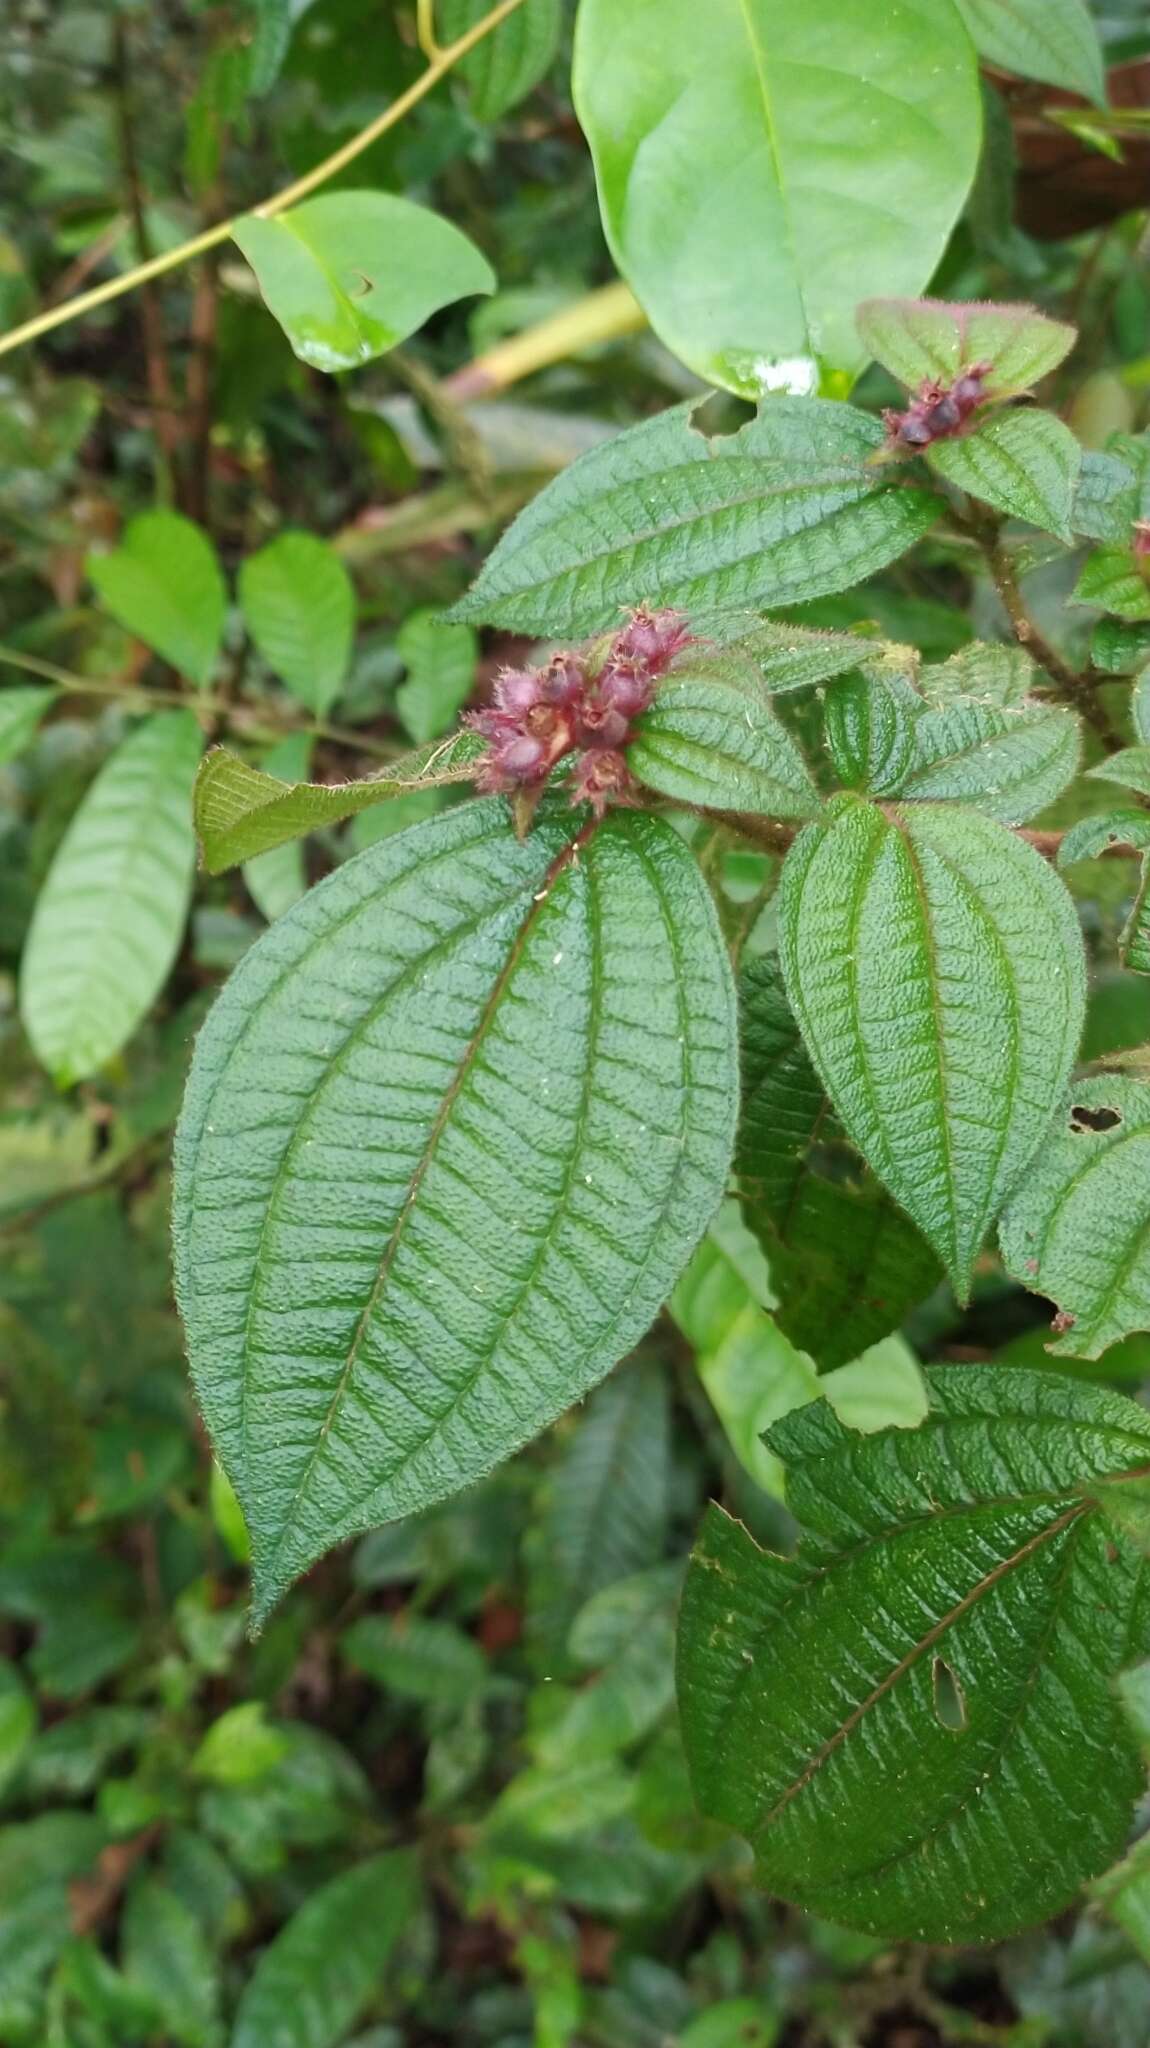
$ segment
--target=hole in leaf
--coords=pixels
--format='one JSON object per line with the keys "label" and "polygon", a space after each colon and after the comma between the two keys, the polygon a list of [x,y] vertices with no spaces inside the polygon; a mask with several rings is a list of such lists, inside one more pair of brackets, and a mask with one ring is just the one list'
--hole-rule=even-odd
{"label": "hole in leaf", "polygon": [[940,1725],[953,1732],[962,1732],[967,1726],[967,1717],[965,1695],[955,1672],[942,1656],[936,1656],[933,1661],[932,1674],[935,1713]]}
{"label": "hole in leaf", "polygon": [[689,416],[690,429],[706,440],[718,440],[731,436],[755,416],[755,406],[748,401],[726,392],[712,392],[693,408]]}
{"label": "hole in leaf", "polygon": [[1070,1114],[1070,1128],[1074,1133],[1105,1132],[1122,1124],[1121,1112],[1111,1107],[1102,1105],[1096,1106],[1073,1105]]}

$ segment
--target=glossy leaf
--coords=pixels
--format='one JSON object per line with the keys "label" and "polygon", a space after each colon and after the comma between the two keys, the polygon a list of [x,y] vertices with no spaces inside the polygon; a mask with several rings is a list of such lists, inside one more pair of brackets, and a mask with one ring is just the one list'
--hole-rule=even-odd
{"label": "glossy leaf", "polygon": [[195,826],[207,871],[216,874],[323,827],[336,824],[374,805],[410,794],[413,789],[471,779],[482,744],[474,734],[462,733],[454,738],[397,759],[392,772],[348,783],[285,785],[278,776],[253,767],[226,748],[215,748],[206,755],[197,774],[194,793]]}
{"label": "glossy leaf", "polygon": [[[303,849],[297,839],[260,853],[244,864],[244,883],[257,906],[268,921],[274,921],[304,894],[307,884]],[[307,774],[311,753],[311,737],[304,733],[294,733],[285,737],[264,755],[262,773],[284,783],[298,785]]]}
{"label": "glossy leaf", "polygon": [[1077,92],[1100,105],[1106,104],[1102,49],[1096,28],[1084,0],[957,0],[981,56],[1002,70]]}
{"label": "glossy leaf", "polygon": [[1069,1105],[1004,1215],[1000,1232],[1007,1269],[1028,1288],[1053,1300],[1060,1312],[1055,1341],[1046,1347],[1058,1355],[1093,1359],[1130,1332],[1150,1329],[1150,1084],[1114,1074],[1075,1083]]}
{"label": "glossy leaf", "polygon": [[[817,1402],[773,1428],[769,1443],[786,1462],[789,1504],[810,1538],[792,1559],[761,1552],[740,1525],[713,1507],[691,1564],[680,1616],[678,1682],[684,1743],[699,1804],[753,1841],[760,1881],[773,1892],[837,1923],[888,1936],[954,1944],[997,1939],[1056,1913],[1115,1857],[1142,1789],[1143,1765],[1112,1688],[1116,1673],[1150,1642],[1150,1615],[1139,1559],[1095,1508],[1100,1484],[1147,1464],[1150,1430],[1144,1410],[1110,1393],[1040,1371],[962,1366],[929,1371],[931,1413],[920,1429],[858,1438]],[[953,1711],[939,1711],[936,1664],[951,1681]]]}
{"label": "glossy leaf", "polygon": [[417,1866],[408,1854],[392,1851],[363,1859],[314,1891],[260,1956],[242,1994],[228,2048],[335,2048],[377,1992],[390,1956],[417,1908],[419,1896]]}
{"label": "glossy leaf", "polygon": [[653,705],[639,720],[626,759],[637,780],[667,797],[696,806],[774,816],[808,818],[816,814],[821,802],[796,742],[775,715],[760,686],[754,666],[729,655],[680,661],[661,685]]}
{"label": "glossy leaf", "polygon": [[911,1307],[933,1291],[941,1276],[940,1264],[924,1239],[850,1147],[804,1047],[773,955],[748,962],[740,983],[740,1027],[743,1101],[736,1152],[736,1171],[745,1214],[767,1255],[777,1323],[791,1342],[826,1370],[853,1360],[901,1324]]}
{"label": "glossy leaf", "polygon": [[339,696],[347,671],[354,635],[356,604],[354,588],[342,560],[328,543],[309,533],[287,531],[257,553],[246,558],[240,570],[238,591],[247,629],[264,659],[300,701],[321,718]]}
{"label": "glossy leaf", "polygon": [[979,814],[955,807],[911,803],[896,820],[856,798],[838,799],[830,823],[807,827],[786,856],[779,901],[780,955],[789,997],[813,1060],[850,1138],[939,1254],[963,1298],[985,1233],[1030,1160],[1060,1097],[1078,1046],[1084,1014],[1084,950],[1073,906],[1062,884],[1035,850]]}
{"label": "glossy leaf", "polygon": [[394,194],[374,191],[335,191],[310,200],[272,218],[249,213],[236,221],[231,233],[256,275],[265,302],[286,333],[296,355],[313,367],[330,373],[356,367],[401,343],[443,306],[462,297],[494,290],[495,278],[485,258],[455,226],[430,211]]}
{"label": "glossy leaf", "polygon": [[59,693],[52,687],[23,686],[0,690],[0,765],[16,757],[31,743],[42,719]]}
{"label": "glossy leaf", "polygon": [[1070,428],[1052,414],[1022,407],[998,412],[979,422],[970,433],[952,440],[941,440],[928,450],[928,465],[953,485],[1000,512],[1030,523],[1070,543],[1073,537],[1071,521],[1082,450]]}
{"label": "glossy leaf", "polygon": [[989,396],[1004,398],[1025,392],[1059,365],[1075,343],[1076,329],[1047,317],[1028,304],[953,303],[929,299],[873,299],[858,309],[858,328],[870,352],[881,365],[911,388],[927,381],[952,382],[961,371],[981,362],[992,365],[983,386]]}
{"label": "glossy leaf", "polygon": [[706,62],[701,64],[700,15],[690,0],[582,0],[577,25],[574,77],[576,107],[594,156],[605,230],[614,258],[668,346],[706,379],[753,398],[773,389],[815,390],[821,366],[848,373],[863,367],[854,307],[879,285],[915,292],[928,283],[965,199],[978,161],[980,105],[973,51],[954,8],[913,4],[887,16],[878,36],[868,0],[820,0],[818,42],[789,0],[710,0],[705,23]]}
{"label": "glossy leaf", "polygon": [[[472,110],[479,121],[494,124],[531,92],[548,70],[556,54],[563,24],[561,0],[528,0],[461,61],[458,72],[468,85]],[[486,0],[436,0],[435,17],[438,40],[446,47],[491,12]]]}
{"label": "glossy leaf", "polygon": [[474,687],[479,648],[476,634],[470,627],[442,622],[436,612],[428,608],[410,614],[397,636],[396,649],[408,673],[396,691],[395,708],[407,733],[415,744],[424,744],[442,735],[453,725]]}
{"label": "glossy leaf", "polygon": [[177,952],[186,919],[195,865],[190,796],[203,739],[190,711],[170,711],[149,716],[109,757],[73,817],[39,895],[25,950],[21,978],[21,1015],[36,1054],[61,1086],[89,1076],[119,1052],[143,1018],[163,984]]}
{"label": "glossy leaf", "polygon": [[1139,564],[1129,547],[1103,547],[1096,550],[1087,558],[1071,596],[1071,601],[1095,606],[1125,621],[1136,622],[1150,618],[1150,581],[1142,572]]}
{"label": "glossy leaf", "polygon": [[199,1038],[176,1148],[176,1273],[198,1397],[252,1534],[257,1618],[308,1563],[344,1535],[430,1504],[483,1475],[597,1382],[648,1326],[721,1195],[733,1140],[736,1053],[733,990],[710,896],[688,849],[662,820],[621,812],[573,841],[565,807],[516,842],[501,800],[462,805],[356,856],[272,927],[242,961]]}
{"label": "glossy leaf", "polygon": [[228,599],[216,552],[208,536],[194,522],[166,509],[142,513],[129,523],[117,549],[87,556],[86,571],[102,603],[119,623],[201,688],[210,682],[220,648]]}
{"label": "glossy leaf", "polygon": [[915,727],[917,759],[901,788],[907,798],[959,800],[1006,824],[1020,824],[1040,813],[1070,785],[1078,771],[1081,755],[1081,730],[1077,717],[1066,708],[1036,703],[1003,709],[971,702],[958,702],[945,710],[926,711]]}
{"label": "glossy leaf", "polygon": [[582,634],[617,626],[620,612],[640,594],[651,604],[676,606],[689,614],[790,604],[847,588],[910,548],[944,508],[932,492],[894,484],[890,470],[870,463],[884,436],[876,420],[849,406],[814,400],[774,399],[735,434],[707,439],[692,425],[693,401],[665,412],[581,457],[537,496],[504,536],[452,617],[483,620],[528,632]]}

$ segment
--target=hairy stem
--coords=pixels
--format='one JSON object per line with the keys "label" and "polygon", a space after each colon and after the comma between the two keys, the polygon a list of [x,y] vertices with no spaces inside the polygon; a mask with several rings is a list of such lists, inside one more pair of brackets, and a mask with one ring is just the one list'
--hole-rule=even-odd
{"label": "hairy stem", "polygon": [[[444,47],[412,85],[354,137],[309,172],[252,210],[260,218],[273,218],[298,203],[350,163],[405,117],[465,55],[521,6],[524,0],[499,0],[489,13],[450,46]],[[209,227],[176,248],[160,254],[93,289],[45,311],[0,337],[1,356],[224,243],[230,238],[237,216]]]}

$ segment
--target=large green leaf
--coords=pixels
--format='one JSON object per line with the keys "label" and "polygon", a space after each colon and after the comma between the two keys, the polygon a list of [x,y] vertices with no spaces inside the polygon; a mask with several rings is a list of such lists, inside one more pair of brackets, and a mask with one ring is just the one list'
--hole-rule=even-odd
{"label": "large green leaf", "polygon": [[1079,93],[1101,105],[1106,103],[1102,52],[1098,33],[1084,0],[957,0],[980,54],[1000,69]]}
{"label": "large green leaf", "polygon": [[59,693],[53,687],[23,686],[0,690],[0,764],[14,758],[30,744],[44,715]]}
{"label": "large green leaf", "polygon": [[749,632],[740,632],[738,622],[725,618],[714,623],[727,629],[716,636],[731,644],[731,653],[755,664],[762,686],[772,695],[808,688],[852,670],[874,645],[856,633],[817,630],[771,620],[756,621]]}
{"label": "large green leaf", "polygon": [[1086,988],[1083,948],[1071,898],[1038,852],[989,819],[951,805],[908,804],[895,817],[850,796],[836,800],[830,823],[807,826],[786,857],[780,895],[780,953],[789,998],[817,1069],[851,1139],[945,1262],[962,1297],[987,1230],[1026,1167],[1063,1092],[1081,1033]]}
{"label": "large green leaf", "polygon": [[981,111],[974,51],[951,0],[913,0],[876,18],[871,0],[820,0],[817,27],[789,0],[711,0],[702,18],[695,0],[581,0],[576,36],[574,86],[577,109],[595,160],[604,225],[616,261],[668,345],[707,379],[754,398],[771,388],[814,389],[821,369],[858,370],[864,358],[853,319],[857,303],[879,288],[918,293],[930,279],[971,184],[978,157]]}
{"label": "large green leaf", "polygon": [[[561,0],[525,0],[521,6],[462,60],[458,71],[469,87],[472,108],[478,120],[494,124],[536,86],[556,55],[563,24]],[[444,46],[459,38],[491,11],[487,0],[436,0],[435,19],[438,38]]]}
{"label": "large green leaf", "polygon": [[123,626],[196,684],[209,684],[220,648],[227,606],[227,593],[214,546],[199,526],[175,512],[161,509],[141,514],[130,522],[117,549],[87,556],[86,571],[108,612]]}
{"label": "large green leaf", "polygon": [[247,628],[265,660],[299,700],[321,718],[339,695],[346,675],[354,635],[356,604],[354,588],[343,562],[330,545],[310,533],[287,531],[242,564],[237,588]]}
{"label": "large green leaf", "polygon": [[1087,1079],[1076,1085],[1067,1110],[1004,1215],[1001,1228],[1002,1253],[1009,1270],[1027,1287],[1054,1300],[1059,1312],[1055,1340],[1048,1348],[1058,1355],[1093,1359],[1131,1332],[1150,1329],[1150,1083],[1116,1075]]}
{"label": "large green leaf", "polygon": [[757,666],[728,654],[681,660],[661,684],[653,706],[639,719],[626,759],[637,779],[661,794],[692,805],[786,818],[808,818],[816,815],[821,803],[797,743],[773,711],[759,681]]}
{"label": "large green leaf", "polygon": [[503,802],[462,805],[357,855],[271,928],[243,960],[199,1037],[176,1147],[175,1231],[178,1287],[198,1396],[252,1534],[257,1617],[304,1567],[344,1535],[427,1505],[480,1477],[599,1380],[650,1323],[721,1195],[733,1141],[736,1053],[733,987],[709,893],[686,846],[665,822],[631,812],[572,836],[570,813],[545,814],[522,845],[513,836]]}
{"label": "large green leaf", "polygon": [[469,732],[397,759],[390,774],[335,784],[283,783],[277,774],[255,768],[226,748],[214,748],[205,756],[197,775],[194,793],[195,824],[208,873],[219,873],[330,824],[336,824],[374,805],[410,794],[413,789],[472,779],[483,745],[475,734]]}
{"label": "large green leaf", "polygon": [[1114,1693],[1113,1677],[1150,1644],[1150,1612],[1140,1559],[1095,1507],[1101,1483],[1147,1466],[1150,1422],[1134,1403],[1046,1372],[962,1366],[930,1370],[931,1415],[918,1430],[858,1438],[820,1401],[786,1419],[769,1437],[787,1467],[788,1501],[810,1538],[793,1559],[762,1552],[739,1525],[712,1508],[689,1573],[681,1612],[678,1675],[683,1734],[696,1793],[704,1810],[752,1839],[763,1885],[830,1920],[881,1934],[951,1943],[992,1940],[1049,1917],[1110,1863],[1123,1841],[1144,1780],[1141,1760]]}
{"label": "large green leaf", "polygon": [[1066,708],[1033,702],[1005,709],[968,700],[922,714],[915,727],[916,761],[901,787],[905,797],[954,800],[969,804],[987,816],[1015,826],[1037,815],[1065,790],[1077,774],[1081,756],[1081,730],[1077,716]]}
{"label": "large green leaf", "polygon": [[84,797],[60,845],[38,899],[24,955],[21,980],[21,1014],[36,1054],[62,1086],[87,1077],[117,1053],[138,1026],[163,984],[178,949],[190,899],[195,855],[190,796],[203,738],[193,714],[178,710],[151,715],[115,750]]}
{"label": "large green leaf", "polygon": [[1052,414],[1029,408],[1013,408],[995,413],[961,437],[937,442],[927,453],[928,464],[948,482],[1008,516],[1018,518],[1056,535],[1068,544],[1073,540],[1072,515],[1082,456],[1081,446],[1068,426]]}
{"label": "large green leaf", "polygon": [[493,291],[495,278],[486,260],[458,228],[429,210],[393,194],[374,191],[337,191],[312,199],[271,218],[249,213],[235,222],[231,233],[256,275],[265,302],[283,328],[296,355],[314,368],[329,372],[353,368],[398,345],[446,304],[465,296]]}
{"label": "large green leaf", "polygon": [[944,508],[931,492],[897,483],[890,468],[871,464],[884,436],[878,422],[855,408],[825,401],[776,398],[765,403],[757,417],[733,434],[708,439],[692,425],[693,402],[674,407],[581,457],[538,495],[509,529],[452,615],[539,633],[589,633],[618,625],[621,609],[642,599],[694,613],[736,611],[805,601],[859,582],[911,547]]}
{"label": "large green leaf", "polygon": [[736,1153],[736,1167],[745,1216],[766,1250],[778,1324],[791,1342],[825,1370],[849,1362],[900,1325],[910,1308],[933,1290],[941,1276],[939,1262],[918,1231],[850,1148],[802,1043],[774,956],[749,961],[740,984],[743,1104]]}
{"label": "large green leaf", "polygon": [[335,2048],[377,1992],[387,1961],[419,1904],[417,1865],[408,1854],[392,1851],[363,1859],[313,1892],[259,1958],[241,1996],[229,2048]]}

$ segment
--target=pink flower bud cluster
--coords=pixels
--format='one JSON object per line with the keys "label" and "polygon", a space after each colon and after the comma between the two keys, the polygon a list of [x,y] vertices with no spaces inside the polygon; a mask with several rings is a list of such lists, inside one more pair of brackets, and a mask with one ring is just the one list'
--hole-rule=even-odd
{"label": "pink flower bud cluster", "polygon": [[904,412],[886,408],[883,418],[891,443],[909,452],[916,452],[940,439],[951,438],[962,432],[975,409],[986,400],[984,381],[994,365],[981,361],[967,369],[949,386],[937,380],[926,380],[920,387],[918,395]]}
{"label": "pink flower bud cluster", "polygon": [[467,723],[486,738],[488,746],[476,776],[476,787],[485,794],[542,788],[557,762],[574,754],[569,787],[573,803],[589,803],[599,817],[610,802],[634,802],[634,786],[624,757],[634,721],[652,702],[659,682],[678,653],[693,639],[678,613],[640,607],[611,642],[604,657],[599,646],[593,656],[601,664],[593,669],[586,652],[554,654],[545,666],[532,670],[503,669],[495,682],[493,706],[468,715]]}

